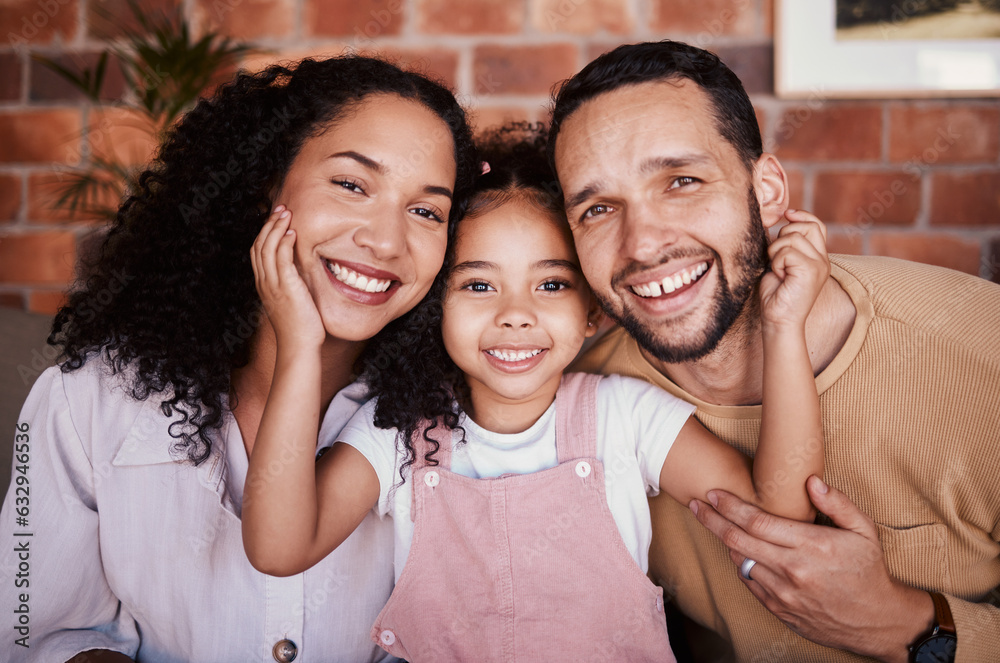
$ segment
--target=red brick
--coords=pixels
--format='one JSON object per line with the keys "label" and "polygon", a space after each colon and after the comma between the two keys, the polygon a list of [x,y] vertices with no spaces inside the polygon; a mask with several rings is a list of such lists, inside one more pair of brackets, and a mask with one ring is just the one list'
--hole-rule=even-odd
{"label": "red brick", "polygon": [[8,308],[12,308],[20,310],[24,310],[24,301],[22,295],[15,293],[0,293],[0,307]]}
{"label": "red brick", "polygon": [[863,253],[862,234],[852,228],[842,230],[832,226],[828,231],[827,246],[828,252],[839,254],[861,255]]}
{"label": "red brick", "polygon": [[295,0],[197,0],[193,10],[193,21],[204,30],[220,32],[233,39],[248,40],[264,37],[283,37],[291,35],[296,8]]}
{"label": "red brick", "polygon": [[761,6],[760,10],[761,20],[761,34],[765,36],[772,36],[774,29],[774,23],[773,0],[761,0]]}
{"label": "red brick", "polygon": [[630,3],[625,0],[537,0],[531,3],[531,23],[540,32],[568,32],[589,35],[604,32],[615,34],[626,34],[633,29],[635,21],[630,8]]}
{"label": "red brick", "polygon": [[404,21],[404,0],[305,0],[304,9],[304,30],[307,35],[319,35],[352,36],[358,46],[365,44],[370,45],[382,37],[399,34]]}
{"label": "red brick", "polygon": [[113,161],[127,165],[143,164],[150,159],[157,145],[156,128],[144,114],[121,108],[92,109],[88,123],[88,145],[94,157]]}
{"label": "red brick", "polygon": [[978,242],[940,234],[882,233],[872,233],[869,242],[871,254],[899,258],[946,267],[978,276],[980,265],[980,246]]}
{"label": "red brick", "polygon": [[587,63],[591,62],[600,56],[613,50],[620,45],[620,42],[589,42],[584,49],[584,56]]}
{"label": "red brick", "polygon": [[420,0],[416,3],[419,31],[426,34],[507,34],[520,32],[525,22],[524,2],[513,2],[509,0],[479,0],[473,3],[466,0]]}
{"label": "red brick", "polygon": [[[82,92],[44,63],[33,59],[30,64],[29,78],[30,82],[29,99],[33,101],[79,101],[85,98]],[[109,57],[106,67],[100,98],[108,101],[120,98],[125,90],[125,81],[115,57]],[[94,51],[85,53],[65,53],[54,58],[55,62],[78,74],[85,68],[95,69],[100,55]]]}
{"label": "red brick", "polygon": [[517,121],[538,122],[547,118],[547,110],[541,106],[535,107],[513,106],[503,106],[501,107],[483,107],[472,109],[471,114],[471,122],[477,135],[493,128]]}
{"label": "red brick", "polygon": [[0,101],[16,101],[21,99],[22,81],[22,63],[19,54],[14,52],[8,53],[0,53]]}
{"label": "red brick", "polygon": [[63,41],[71,41],[75,36],[79,28],[78,15],[78,0],[56,0],[46,3],[40,3],[36,0],[5,0],[0,6],[0,35],[4,35],[4,43],[15,48],[33,44],[41,44],[52,43],[58,36]]}
{"label": "red brick", "polygon": [[696,39],[690,40],[694,45],[712,50],[712,44],[716,38],[724,36],[756,36],[760,31],[758,11],[754,4],[745,0],[656,0],[652,5],[651,30],[696,35]]}
{"label": "red brick", "polygon": [[936,173],[933,177],[933,194],[931,206],[931,223],[935,225],[972,225],[987,226],[997,224],[1000,207],[1000,172],[985,172],[968,174]]}
{"label": "red brick", "polygon": [[26,284],[30,283],[61,285],[70,283],[74,276],[75,240],[73,233],[61,231],[0,236],[0,282]]}
{"label": "red brick", "polygon": [[[113,39],[130,32],[139,33],[140,26],[126,0],[87,0],[87,35],[101,39]],[[162,22],[166,18],[174,18],[181,4],[181,0],[142,0],[140,3],[146,15],[156,23]]]}
{"label": "red brick", "polygon": [[455,90],[457,86],[458,53],[452,50],[440,49],[401,49],[390,47],[383,47],[376,49],[362,49],[358,52],[364,55],[376,56],[389,61],[406,70],[413,71],[423,74],[441,83],[450,89]]}
{"label": "red brick", "polygon": [[[785,168],[788,182],[789,198],[788,206],[793,209],[802,209],[806,206],[804,201],[805,187],[805,175],[802,170],[792,167]],[[828,220],[823,219],[824,223]]]}
{"label": "red brick", "polygon": [[915,159],[921,165],[932,165],[936,163],[995,162],[1000,154],[1000,108],[968,105],[926,106],[893,107],[890,114],[890,139],[889,158],[894,161],[904,161]]}
{"label": "red brick", "polygon": [[[57,205],[65,186],[72,181],[71,177],[74,171],[65,170],[33,173],[28,177],[27,210],[27,218],[29,222],[44,223],[62,223],[70,221],[98,222],[103,220],[82,209],[72,213],[66,208]],[[97,200],[85,201],[85,205],[117,208],[119,197],[101,189],[97,194]]]}
{"label": "red brick", "polygon": [[774,90],[773,69],[773,46],[769,45],[755,45],[719,48],[715,51],[720,58],[740,79],[745,89],[748,94],[773,94]]}
{"label": "red brick", "polygon": [[577,51],[574,45],[554,43],[544,45],[511,47],[495,45],[480,46],[475,49],[474,63],[475,89],[477,94],[548,94],[554,84],[573,75],[576,71]]}
{"label": "red brick", "polygon": [[784,159],[800,159],[814,161],[845,160],[878,160],[881,154],[882,124],[882,110],[876,105],[837,104],[819,99],[814,99],[794,108],[788,109],[779,120],[774,137],[777,154]]}
{"label": "red brick", "polygon": [[17,175],[10,175],[4,174],[0,176],[0,222],[11,221],[16,219],[21,205],[21,177]]}
{"label": "red brick", "polygon": [[61,290],[34,290],[29,293],[28,300],[28,310],[33,312],[51,315],[54,315],[59,309],[66,304],[67,300],[65,292]]}
{"label": "red brick", "polygon": [[29,163],[58,162],[71,164],[79,162],[80,150],[81,114],[79,110],[35,110],[0,113],[0,163]]}
{"label": "red brick", "polygon": [[921,182],[903,172],[875,173],[861,172],[824,172],[816,175],[813,199],[813,212],[827,223],[854,224],[863,229],[873,225],[904,225],[914,223],[919,212],[921,200]]}

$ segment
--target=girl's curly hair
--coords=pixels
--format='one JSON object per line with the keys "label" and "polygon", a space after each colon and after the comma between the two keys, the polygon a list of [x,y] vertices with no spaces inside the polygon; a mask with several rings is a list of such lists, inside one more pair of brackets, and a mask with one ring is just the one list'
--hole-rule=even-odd
{"label": "girl's curly hair", "polygon": [[[210,99],[203,99],[170,131],[153,161],[140,176],[137,187],[121,205],[96,258],[55,319],[48,343],[61,347],[61,367],[64,373],[78,369],[93,355],[100,355],[116,374],[130,369],[130,396],[143,401],[152,394],[163,394],[161,409],[166,417],[177,417],[168,427],[176,449],[198,464],[211,452],[213,430],[220,426],[229,401],[231,371],[250,362],[250,339],[262,316],[250,260],[250,249],[272,206],[271,194],[278,189],[304,142],[329,128],[358,102],[371,94],[389,93],[420,102],[446,122],[454,140],[457,175],[449,225],[462,215],[478,166],[465,113],[447,88],[420,75],[375,58],[350,55],[324,60],[306,59],[296,64],[272,66],[258,73],[241,72]],[[369,345],[378,349],[380,334]]]}
{"label": "girl's curly hair", "polygon": [[[438,464],[434,456],[441,445],[428,434],[438,426],[459,431],[464,442],[464,432],[459,425],[463,404],[468,403],[469,393],[463,374],[446,352],[441,332],[443,303],[455,254],[455,241],[450,241],[442,268],[425,298],[406,316],[389,325],[385,331],[389,340],[376,349],[371,347],[362,358],[363,375],[372,396],[377,397],[374,423],[382,429],[397,428],[397,443],[405,455],[399,474],[415,461],[414,434],[421,433],[430,446],[424,459],[430,464]],[[506,124],[485,134],[476,142],[484,173],[477,179],[464,219],[479,216],[513,200],[526,200],[539,208],[540,212],[565,219],[561,190],[546,158],[546,132],[542,125],[519,122]]]}

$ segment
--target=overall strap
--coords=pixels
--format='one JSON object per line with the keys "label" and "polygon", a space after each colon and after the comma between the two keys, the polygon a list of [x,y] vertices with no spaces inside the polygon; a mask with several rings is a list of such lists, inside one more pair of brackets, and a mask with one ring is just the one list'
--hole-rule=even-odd
{"label": "overall strap", "polygon": [[603,376],[583,373],[570,373],[563,375],[556,397],[556,445],[559,464],[576,458],[597,456],[597,386]]}

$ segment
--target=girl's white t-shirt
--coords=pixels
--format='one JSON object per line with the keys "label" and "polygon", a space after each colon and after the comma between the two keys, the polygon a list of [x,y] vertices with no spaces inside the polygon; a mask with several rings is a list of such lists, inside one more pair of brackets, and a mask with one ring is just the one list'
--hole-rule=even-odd
{"label": "girl's white t-shirt", "polygon": [[[644,573],[648,570],[648,553],[652,532],[647,497],[658,493],[661,468],[673,441],[696,407],[652,385],[637,379],[612,374],[601,379],[597,391],[597,457],[604,465],[606,492],[609,507],[626,546]],[[501,434],[486,430],[463,414],[460,423],[465,432],[465,443],[453,448],[451,471],[464,476],[483,479],[509,474],[530,474],[558,465],[555,441],[556,413],[554,402],[533,426],[519,434]],[[396,429],[382,429],[374,426],[375,399],[364,405],[353,417],[337,438],[359,450],[376,470],[380,484],[380,495],[376,510],[380,516],[393,517],[395,536],[395,573],[397,582],[408,555],[413,536],[411,475],[408,467],[404,472],[405,482],[400,485],[399,465],[406,458],[396,440]]]}

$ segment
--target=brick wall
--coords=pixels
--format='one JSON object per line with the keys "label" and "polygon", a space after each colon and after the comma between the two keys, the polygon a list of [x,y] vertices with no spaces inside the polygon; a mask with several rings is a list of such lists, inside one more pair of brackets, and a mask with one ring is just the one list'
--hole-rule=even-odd
{"label": "brick wall", "polygon": [[[272,52],[247,62],[255,67],[269,60],[339,52],[345,48],[381,52],[435,74],[455,88],[481,128],[510,118],[544,119],[551,86],[615,44],[671,37],[716,50],[741,76],[758,110],[767,149],[777,153],[787,168],[794,188],[792,205],[813,210],[831,224],[832,251],[895,256],[939,264],[1000,282],[1000,104],[999,100],[911,101],[839,101],[817,98],[790,103],[772,96],[772,0],[183,0],[183,9],[198,27],[216,27],[235,37],[252,40]],[[73,276],[75,258],[97,227],[50,209],[51,184],[59,168],[78,165],[89,151],[113,150],[141,161],[150,149],[120,112],[96,112],[30,56],[35,53],[61,57],[65,63],[93,62],[102,48],[101,9],[127,17],[123,0],[2,0],[0,14],[0,305],[52,313]],[[121,94],[121,79],[110,75],[105,91],[110,100]]]}

